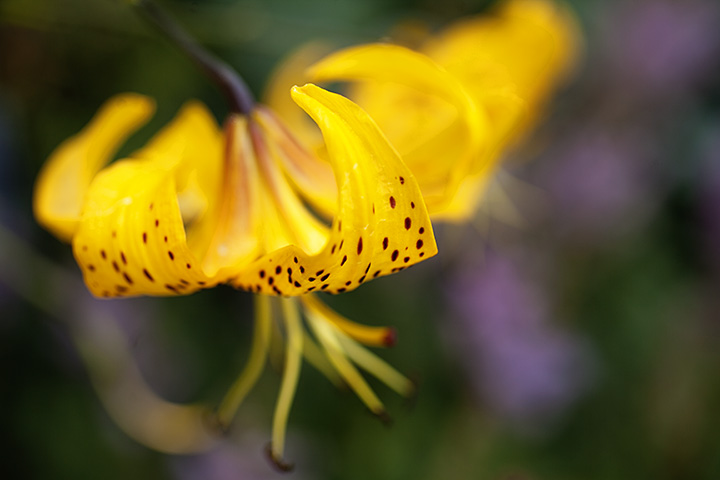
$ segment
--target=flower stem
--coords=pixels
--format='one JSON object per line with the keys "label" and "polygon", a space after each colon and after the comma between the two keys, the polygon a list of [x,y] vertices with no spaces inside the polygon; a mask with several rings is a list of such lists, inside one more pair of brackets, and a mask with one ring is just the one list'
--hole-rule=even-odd
{"label": "flower stem", "polygon": [[131,0],[131,4],[139,9],[143,17],[156,27],[174,44],[183,52],[220,87],[230,104],[232,112],[246,115],[250,113],[254,106],[254,99],[247,85],[234,69],[208,51],[203,48],[160,7],[150,0]]}

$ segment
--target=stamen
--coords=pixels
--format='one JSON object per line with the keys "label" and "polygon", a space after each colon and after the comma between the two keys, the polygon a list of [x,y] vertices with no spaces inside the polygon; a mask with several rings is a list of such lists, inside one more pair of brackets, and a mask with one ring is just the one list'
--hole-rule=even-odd
{"label": "stamen", "polygon": [[394,346],[397,338],[395,329],[391,327],[372,327],[356,323],[338,314],[318,299],[313,295],[305,295],[301,299],[306,308],[329,321],[350,337],[365,345],[389,347]]}
{"label": "stamen", "polygon": [[326,352],[331,362],[361,400],[372,412],[382,418],[388,416],[382,403],[366,382],[360,373],[352,364],[345,355],[331,324],[327,322],[325,318],[318,316],[313,310],[308,310],[307,315],[310,325]]}
{"label": "stamen", "polygon": [[371,352],[366,349],[356,341],[340,332],[337,332],[337,336],[342,346],[349,358],[362,368],[377,378],[402,396],[409,397],[413,395],[416,389],[415,384],[383,360]]}
{"label": "stamen", "polygon": [[324,354],[311,337],[304,331],[303,338],[303,354],[307,361],[329,380],[335,387],[340,389],[347,388],[347,386]]}
{"label": "stamen", "polygon": [[293,467],[284,462],[283,458],[285,437],[287,421],[292,402],[296,389],[299,376],[303,349],[303,334],[297,301],[293,298],[283,298],[282,303],[287,339],[287,344],[284,369],[280,391],[273,418],[272,439],[270,447],[270,455],[277,466],[285,470]]}
{"label": "stamen", "polygon": [[255,329],[249,359],[245,367],[222,401],[217,411],[217,421],[223,429],[228,428],[240,405],[249,392],[256,383],[263,369],[267,359],[267,355],[270,338],[271,315],[270,308],[270,298],[263,295],[254,295],[256,312],[255,321]]}

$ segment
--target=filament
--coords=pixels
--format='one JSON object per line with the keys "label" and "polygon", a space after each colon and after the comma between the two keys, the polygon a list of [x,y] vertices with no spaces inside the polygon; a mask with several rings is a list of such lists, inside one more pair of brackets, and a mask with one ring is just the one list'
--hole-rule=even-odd
{"label": "filament", "polygon": [[217,419],[222,428],[228,428],[240,405],[257,381],[266,363],[270,336],[271,318],[269,297],[261,295],[255,295],[255,302],[256,313],[255,318],[255,329],[249,359],[245,367],[226,395],[218,409]]}
{"label": "filament", "polygon": [[303,354],[307,361],[329,380],[336,388],[345,388],[346,386],[344,382],[327,358],[327,357],[306,331],[303,335]]}
{"label": "filament", "polygon": [[289,413],[296,389],[299,376],[303,349],[303,332],[297,302],[292,298],[282,298],[283,316],[286,329],[287,341],[284,370],[279,395],[274,414],[270,451],[273,461],[282,469],[289,469],[293,466],[284,463],[283,459],[286,428]]}
{"label": "filament", "polygon": [[385,409],[382,403],[366,382],[359,372],[352,364],[344,354],[342,347],[335,334],[330,323],[313,311],[308,311],[308,319],[315,334],[324,348],[331,362],[340,374],[367,407],[375,414],[382,417],[386,415]]}
{"label": "filament", "polygon": [[327,306],[312,295],[304,295],[302,300],[307,309],[328,320],[344,333],[361,343],[370,346],[380,346],[389,347],[394,345],[396,340],[396,333],[394,328],[388,327],[372,327],[359,324],[352,321],[340,315]]}
{"label": "filament", "polygon": [[337,332],[337,337],[348,357],[365,370],[380,380],[402,396],[411,396],[415,390],[415,384],[396,370],[386,362],[371,352],[366,349],[356,341],[340,332]]}

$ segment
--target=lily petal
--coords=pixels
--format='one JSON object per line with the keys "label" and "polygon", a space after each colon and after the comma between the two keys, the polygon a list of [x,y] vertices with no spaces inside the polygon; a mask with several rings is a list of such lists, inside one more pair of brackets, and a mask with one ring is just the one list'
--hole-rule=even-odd
{"label": "lily petal", "polygon": [[135,94],[123,94],[114,97],[103,105],[93,119],[81,132],[67,140],[59,146],[44,166],[38,177],[34,195],[34,214],[39,223],[63,241],[70,242],[78,226],[82,205],[88,188],[95,174],[111,160],[118,147],[125,141],[128,136],[145,123],[154,111],[154,102],[150,98]]}
{"label": "lily petal", "polygon": [[428,214],[419,188],[412,174],[369,116],[356,105],[345,98],[310,84],[292,89],[293,99],[318,123],[323,133],[338,186],[338,213],[333,222],[330,235],[323,250],[313,256],[294,244],[262,256],[232,282],[235,286],[260,293],[288,295],[300,295],[314,290],[338,293],[354,289],[368,279],[396,272],[436,254],[437,250]]}
{"label": "lily petal", "polygon": [[[485,111],[479,108],[456,78],[426,56],[403,47],[384,44],[372,44],[345,49],[328,56],[308,69],[312,80],[327,81],[350,81],[367,82],[367,88],[360,87],[353,91],[353,95],[378,123],[401,153],[403,159],[415,174],[431,213],[454,195],[460,183],[484,146],[489,126]],[[410,123],[397,121],[398,110],[414,112],[420,116]],[[402,101],[427,104],[420,107],[403,108]],[[397,108],[389,108],[382,98],[392,99]],[[412,128],[403,128],[409,125],[421,126],[421,133]],[[386,95],[377,95],[385,90]],[[422,116],[431,111],[430,116]]]}
{"label": "lily petal", "polygon": [[[73,241],[73,250],[77,261],[83,271],[86,284],[95,296],[165,295],[186,294],[221,281],[204,272],[198,255],[188,246],[185,224],[179,201],[180,185],[198,190],[198,196],[212,195],[212,190],[204,191],[198,186],[205,181],[199,180],[188,182],[193,165],[218,172],[222,156],[214,152],[212,133],[217,127],[208,112],[199,104],[194,103],[186,106],[172,123],[156,136],[149,146],[137,153],[139,158],[118,161],[98,174],[92,182],[85,197],[81,219]],[[184,135],[190,131],[197,132],[198,136]],[[205,142],[201,145],[195,143],[198,138]],[[207,148],[207,159],[201,154]]]}
{"label": "lily petal", "polygon": [[[547,100],[558,81],[564,77],[575,63],[578,54],[581,36],[578,31],[577,23],[567,8],[554,2],[543,0],[509,0],[493,15],[480,16],[455,23],[427,43],[423,51],[467,85],[486,86],[491,82],[487,71],[492,67],[497,71],[504,71],[516,88],[518,95],[534,107],[526,121],[526,125],[536,119],[538,111]],[[477,65],[486,70],[481,75],[477,71]]]}

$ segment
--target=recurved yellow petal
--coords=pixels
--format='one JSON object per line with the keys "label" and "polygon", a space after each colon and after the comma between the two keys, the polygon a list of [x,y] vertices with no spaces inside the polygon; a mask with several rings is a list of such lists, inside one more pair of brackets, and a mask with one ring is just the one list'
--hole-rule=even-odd
{"label": "recurved yellow petal", "polygon": [[[492,82],[492,74],[487,74],[494,68],[499,76],[504,74],[515,84],[518,94],[533,107],[539,107],[546,101],[551,90],[574,62],[578,50],[579,38],[576,21],[564,6],[544,0],[509,0],[495,14],[476,17],[456,23],[428,42],[423,51],[467,85],[489,86],[487,82]],[[482,68],[483,72],[478,72],[478,67]]]}
{"label": "recurved yellow petal", "polygon": [[400,46],[381,44],[374,44],[345,49],[330,55],[309,69],[309,74],[314,80],[331,81],[343,80],[360,82],[352,92],[352,96],[378,123],[415,175],[431,214],[442,207],[454,194],[460,182],[472,164],[477,162],[478,153],[483,147],[489,127],[485,111],[477,106],[458,79],[424,55]]}
{"label": "recurved yellow petal", "polygon": [[202,218],[206,202],[214,202],[220,194],[219,186],[222,161],[219,132],[214,120],[204,107],[196,102],[184,107],[173,122],[155,136],[148,146],[135,154],[137,158],[121,160],[96,175],[87,192],[78,228],[73,240],[73,252],[84,274],[85,282],[95,296],[164,295],[185,294],[222,281],[204,271],[200,259],[205,251],[190,248],[186,235],[186,222],[201,220],[186,217],[181,204]]}
{"label": "recurved yellow petal", "polygon": [[306,71],[308,67],[332,51],[331,47],[319,42],[313,42],[301,46],[289,54],[272,73],[267,83],[263,97],[263,103],[272,109],[297,137],[307,142],[307,147],[314,147],[322,144],[322,137],[320,131],[312,121],[292,100],[289,90],[291,86],[305,84],[309,79]]}
{"label": "recurved yellow petal", "polygon": [[356,288],[367,279],[393,273],[436,254],[437,250],[429,218],[418,186],[412,174],[369,116],[356,105],[345,98],[311,85],[293,88],[293,98],[319,125],[323,133],[338,186],[338,213],[333,222],[330,235],[324,247],[319,253],[311,255],[294,244],[266,254],[251,265],[232,282],[235,286],[260,293],[298,295],[317,290],[337,293]]}
{"label": "recurved yellow petal", "polygon": [[177,189],[173,170],[154,165],[152,161],[122,160],[102,171],[91,184],[77,233],[73,239],[73,251],[78,264],[83,271],[85,283],[94,295],[104,297],[118,296],[187,294],[204,287],[210,279],[203,273],[199,262],[187,245],[184,226],[177,198]]}
{"label": "recurved yellow petal", "polygon": [[39,174],[34,193],[34,213],[38,222],[59,238],[69,242],[77,228],[83,201],[89,185],[96,173],[111,160],[117,149],[131,133],[145,123],[154,110],[154,102],[150,98],[135,94],[123,94],[112,98],[104,104],[93,119],[81,132],[67,140],[56,149]]}

